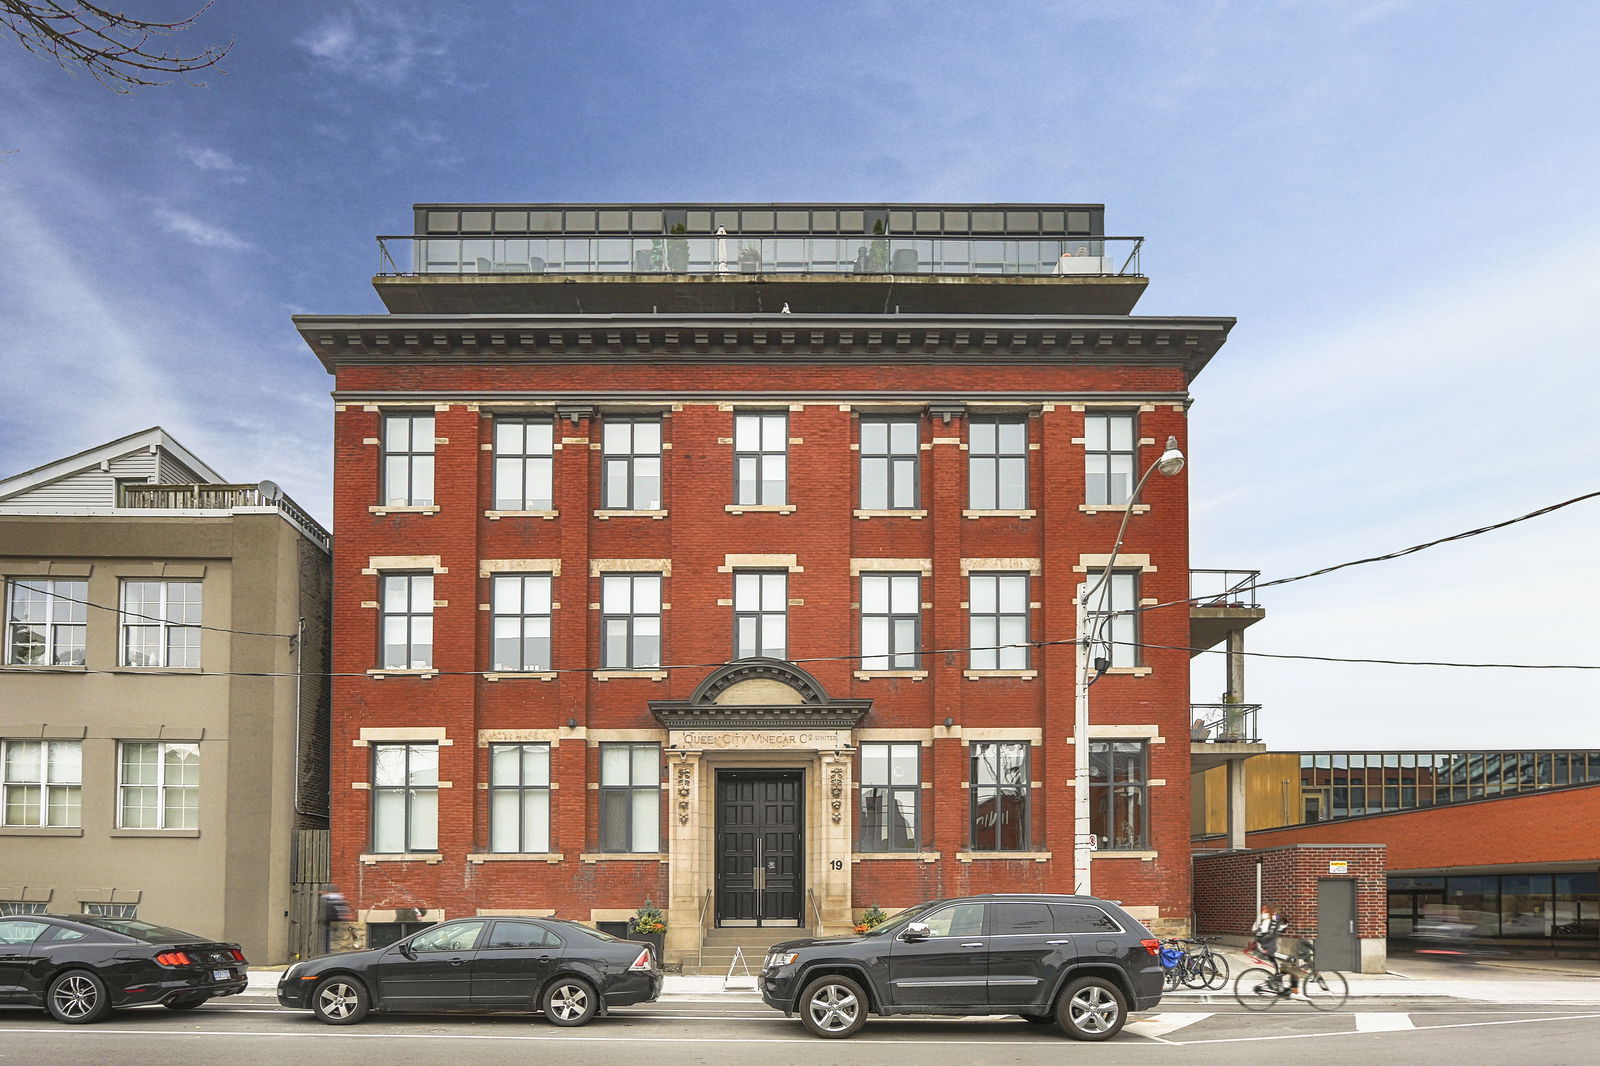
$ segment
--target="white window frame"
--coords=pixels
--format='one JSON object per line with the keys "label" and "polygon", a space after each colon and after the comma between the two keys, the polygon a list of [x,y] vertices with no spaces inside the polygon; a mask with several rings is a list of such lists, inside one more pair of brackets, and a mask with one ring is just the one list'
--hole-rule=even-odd
{"label": "white window frame", "polygon": [[[87,615],[87,582],[83,579],[64,579],[11,577],[7,583],[4,663],[11,665],[83,666],[85,662]],[[34,661],[25,661],[19,658],[19,631],[42,630],[43,642],[41,659]],[[31,622],[18,620],[18,592],[42,596],[44,620]],[[76,640],[70,642],[62,639],[75,631]]]}
{"label": "white window frame", "polygon": [[[201,665],[204,609],[203,581],[196,579],[164,579],[124,578],[120,580],[119,599],[119,665],[126,667],[199,669]],[[157,631],[156,662],[135,662],[130,639],[133,630],[152,629]],[[140,585],[159,586],[159,595],[153,610],[130,611],[129,590]],[[176,605],[186,606],[191,602],[195,607],[193,620],[174,621],[171,617]],[[181,649],[185,654],[174,657],[173,637],[177,635],[193,633],[192,645],[186,642]],[[192,587],[195,593],[194,599],[174,601],[173,593],[178,586]]]}
{"label": "white window frame", "polygon": [[[1031,778],[1033,757],[1031,744],[1025,740],[973,741],[970,747],[969,789],[971,800],[969,819],[970,847],[975,851],[1027,851],[1031,845],[1033,815]],[[1005,830],[997,828],[993,832],[998,843],[1015,845],[996,847],[979,841],[978,816],[986,795],[994,797],[996,814],[1004,808],[999,799],[1008,792],[1018,795],[1022,816],[1021,830],[1013,831],[1009,841]],[[1022,754],[1020,778],[1010,781],[1000,781],[1000,748],[1021,749]],[[992,749],[997,753],[993,771],[994,781],[982,781],[980,772],[985,752]]]}
{"label": "white window frame", "polygon": [[[370,845],[374,854],[438,853],[439,810],[439,755],[442,747],[436,742],[375,742],[371,744],[372,757]],[[379,824],[383,811],[382,796],[400,795],[401,847],[397,850],[380,846],[382,831]],[[383,752],[400,749],[400,784],[380,782],[379,766]],[[426,766],[413,768],[414,757],[421,749],[433,752],[432,779],[413,780],[416,774],[428,770]],[[425,812],[431,813],[432,839],[420,830],[418,814]]]}
{"label": "white window frame", "polygon": [[507,511],[550,510],[554,507],[553,485],[555,424],[551,418],[496,416],[493,421],[494,473],[494,509]]}
{"label": "white window frame", "polygon": [[[631,670],[654,669],[661,665],[663,649],[662,573],[609,572],[601,574],[601,648],[602,670]],[[642,591],[653,589],[654,610],[638,610]],[[624,653],[620,657],[613,655],[611,635],[615,629],[622,640]],[[653,656],[641,642],[652,636],[656,642]]]}
{"label": "white window frame", "polygon": [[[752,570],[734,570],[734,655],[735,659],[761,656],[780,659],[788,659],[787,596],[788,571]],[[746,640],[746,630],[750,630],[750,641]]]}
{"label": "white window frame", "polygon": [[436,421],[433,411],[390,410],[381,412],[382,453],[380,475],[380,500],[385,507],[435,506]]}
{"label": "white window frame", "polygon": [[[916,851],[920,848],[922,807],[921,800],[922,748],[918,741],[881,742],[865,741],[860,746],[860,801],[859,850],[875,852]],[[897,799],[910,799],[909,844],[895,844],[891,823],[904,808]],[[896,784],[894,773],[897,761],[903,766],[909,761],[910,781]],[[868,835],[869,811],[875,812],[880,823],[881,839]],[[868,757],[881,749],[883,776],[880,781]]]}
{"label": "white window frame", "polygon": [[[1028,420],[1026,416],[1013,417],[996,416],[969,419],[968,428],[968,450],[969,508],[973,510],[1024,510],[1028,508]],[[1006,449],[1007,428],[1020,430],[1020,446],[1011,451]],[[988,493],[980,493],[980,484],[986,484]],[[988,474],[986,481],[978,472],[986,469]]]}
{"label": "white window frame", "polygon": [[[860,508],[864,510],[920,510],[921,420],[916,416],[891,416],[887,417],[864,417],[859,421]],[[910,429],[909,448],[903,438],[897,446],[897,427]],[[877,436],[881,428],[883,437],[881,446],[869,438]]]}
{"label": "white window frame", "polygon": [[[601,851],[617,853],[659,853],[661,844],[660,836],[661,744],[653,742],[621,742],[599,744],[600,772],[599,828]],[[622,780],[616,772],[618,759],[611,757],[626,751],[627,774]],[[619,817],[624,820],[619,833],[626,839],[626,847],[615,847],[613,838],[620,830],[612,820]],[[626,800],[618,815],[607,798],[625,794]]]}
{"label": "white window frame", "polygon": [[734,504],[750,506],[780,506],[787,504],[787,471],[788,415],[785,411],[752,410],[734,412]]}
{"label": "white window frame", "polygon": [[1029,575],[1025,572],[974,572],[969,573],[969,663],[972,670],[1029,670],[1030,647]]}
{"label": "white window frame", "polygon": [[1093,594],[1086,619],[1090,634],[1094,638],[1092,660],[1102,658],[1109,661],[1110,669],[1135,668],[1143,665],[1138,607],[1141,571],[1116,569],[1112,571],[1103,588]]}
{"label": "white window frame", "polygon": [[[492,670],[498,672],[539,672],[552,670],[553,577],[551,573],[494,574],[491,579],[491,622],[490,653]],[[515,641],[515,656],[502,656],[502,641]]]}
{"label": "white window frame", "polygon": [[[921,624],[921,574],[900,572],[864,572],[860,574],[861,616],[861,671],[877,671],[920,669]],[[869,602],[881,598],[884,611],[869,610]],[[911,623],[909,640],[905,639],[905,623]]]}
{"label": "white window frame", "polygon": [[[1128,504],[1134,482],[1138,442],[1137,418],[1133,412],[1089,412],[1085,417],[1085,503],[1089,505],[1122,506]],[[1125,429],[1127,447],[1118,446],[1113,437]],[[1113,478],[1122,478],[1121,484],[1113,483]],[[1097,487],[1095,478],[1101,479]]]}
{"label": "white window frame", "polygon": [[[662,509],[664,494],[664,420],[658,416],[637,417],[615,416],[602,419],[602,508],[608,510],[654,511]],[[654,429],[654,446],[649,445],[647,432],[645,442],[641,444],[641,429]],[[654,471],[654,494],[650,492],[652,463]]]}
{"label": "white window frame", "polygon": [[[199,830],[199,744],[125,740],[118,742],[117,757],[118,790],[117,827],[124,829]],[[130,808],[128,801],[130,789],[154,788],[155,794],[155,825],[129,825],[128,814],[130,809],[147,809],[143,806]],[[130,783],[127,778],[129,748],[154,748],[155,781]],[[195,778],[192,783],[171,784],[168,780],[167,755],[180,749],[194,754]],[[172,814],[179,811],[194,811],[193,818],[173,818]],[[191,805],[175,803],[173,799],[188,798],[190,793],[195,802]],[[172,824],[176,822],[193,822],[193,824]]]}
{"label": "white window frame", "polygon": [[543,743],[498,743],[489,745],[489,849],[491,853],[514,853],[541,854],[550,852],[551,800],[551,744]]}
{"label": "white window frame", "polygon": [[[379,573],[379,614],[378,649],[380,670],[426,670],[434,668],[434,573],[428,572],[404,571]],[[390,641],[391,621],[402,623],[404,632],[404,642]],[[404,661],[397,664],[391,661],[391,648],[405,648]],[[403,602],[397,609],[391,601],[391,592],[400,588]],[[419,657],[418,652],[425,647],[427,654]]]}
{"label": "white window frame", "polygon": [[[8,827],[81,828],[82,744],[80,740],[43,739],[35,740],[6,739],[0,742],[0,824]],[[24,778],[11,776],[18,750],[33,749],[38,777]],[[11,817],[14,806],[31,805],[35,810],[34,820]],[[31,804],[13,800],[14,790],[35,789],[36,795]],[[72,759],[57,759],[56,754],[73,752]]]}

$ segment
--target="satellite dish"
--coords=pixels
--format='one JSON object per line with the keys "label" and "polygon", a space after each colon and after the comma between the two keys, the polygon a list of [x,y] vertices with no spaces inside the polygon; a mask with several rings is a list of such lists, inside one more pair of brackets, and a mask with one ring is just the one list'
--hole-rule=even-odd
{"label": "satellite dish", "polygon": [[276,502],[282,495],[282,489],[278,484],[270,480],[264,480],[258,483],[258,492],[262,499],[269,503]]}

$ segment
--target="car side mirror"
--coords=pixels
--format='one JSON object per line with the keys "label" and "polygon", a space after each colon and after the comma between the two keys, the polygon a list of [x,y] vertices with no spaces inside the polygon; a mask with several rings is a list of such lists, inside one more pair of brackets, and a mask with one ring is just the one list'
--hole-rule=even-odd
{"label": "car side mirror", "polygon": [[397,946],[399,953],[409,960],[416,961],[417,954],[408,943],[403,943]]}
{"label": "car side mirror", "polygon": [[925,939],[931,936],[931,928],[924,922],[910,922],[901,935],[903,939],[908,941]]}

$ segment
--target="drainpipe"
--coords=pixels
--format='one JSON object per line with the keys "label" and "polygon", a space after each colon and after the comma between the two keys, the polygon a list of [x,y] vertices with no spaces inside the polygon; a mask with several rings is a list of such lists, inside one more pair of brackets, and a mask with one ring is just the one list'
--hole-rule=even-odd
{"label": "drainpipe", "polygon": [[1262,862],[1259,858],[1255,866],[1255,909],[1251,924],[1253,925],[1254,917],[1260,914],[1262,906]]}

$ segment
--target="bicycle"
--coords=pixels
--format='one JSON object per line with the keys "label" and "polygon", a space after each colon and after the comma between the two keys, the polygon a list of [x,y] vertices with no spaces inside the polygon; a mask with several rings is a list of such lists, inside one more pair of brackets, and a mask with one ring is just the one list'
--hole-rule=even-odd
{"label": "bicycle", "polygon": [[1189,964],[1199,981],[1191,980],[1186,973],[1185,981],[1190,987],[1220,990],[1226,987],[1229,974],[1229,967],[1226,957],[1212,950],[1211,944],[1219,941],[1219,937],[1192,938],[1184,942],[1199,945],[1198,951],[1188,953],[1188,957],[1193,961]]}
{"label": "bicycle", "polygon": [[[1335,1010],[1344,1004],[1348,996],[1348,983],[1344,975],[1338,971],[1318,969],[1315,962],[1314,940],[1301,940],[1299,951],[1292,961],[1301,972],[1300,989],[1307,1002],[1315,1009],[1324,1011]],[[1239,973],[1234,986],[1235,999],[1247,1010],[1260,1011],[1269,1009],[1290,996],[1287,972],[1274,956],[1272,970],[1255,966]]]}
{"label": "bicycle", "polygon": [[[1209,943],[1215,939],[1167,938],[1161,951],[1161,962],[1164,968],[1164,991],[1175,991],[1180,983],[1194,989],[1211,988],[1219,990],[1226,987],[1227,965],[1225,958],[1211,951]],[[1202,948],[1196,952],[1186,951],[1181,945],[1198,944]]]}

